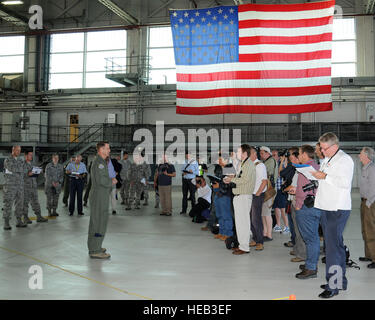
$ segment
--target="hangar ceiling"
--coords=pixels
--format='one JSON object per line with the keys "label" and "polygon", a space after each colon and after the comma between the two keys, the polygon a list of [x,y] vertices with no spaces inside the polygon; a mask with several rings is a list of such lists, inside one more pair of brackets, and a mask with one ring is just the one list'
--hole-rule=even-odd
{"label": "hangar ceiling", "polygon": [[[23,0],[23,5],[17,5],[7,6],[0,4],[0,33],[19,31],[26,31],[28,27],[27,23],[31,15],[28,12],[31,5],[40,5],[43,10],[43,24],[45,29],[50,30],[118,26],[126,26],[130,28],[141,25],[164,24],[169,24],[168,9],[206,8],[221,5],[232,5],[238,3],[284,4],[291,3],[302,3],[311,1],[293,0],[254,0],[250,1],[242,0],[122,0],[38,0]],[[375,0],[336,0],[336,4],[342,8],[344,15],[367,14],[373,14],[374,8]]]}

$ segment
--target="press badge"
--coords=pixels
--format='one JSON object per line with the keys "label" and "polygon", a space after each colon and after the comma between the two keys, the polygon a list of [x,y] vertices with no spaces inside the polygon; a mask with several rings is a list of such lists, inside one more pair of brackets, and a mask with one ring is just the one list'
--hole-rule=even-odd
{"label": "press badge", "polygon": [[104,165],[102,164],[100,164],[99,167],[99,169],[104,169]]}

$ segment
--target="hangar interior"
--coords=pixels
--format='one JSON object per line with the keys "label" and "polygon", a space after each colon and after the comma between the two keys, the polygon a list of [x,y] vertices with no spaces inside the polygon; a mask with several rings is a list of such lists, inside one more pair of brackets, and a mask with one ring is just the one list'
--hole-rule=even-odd
{"label": "hangar interior", "polygon": [[[133,141],[134,132],[145,127],[154,133],[156,121],[164,121],[165,130],[179,128],[186,136],[189,129],[241,129],[241,142],[257,146],[264,145],[281,150],[291,146],[316,143],[322,133],[332,131],[338,135],[342,148],[352,156],[355,163],[353,186],[353,212],[344,235],[355,258],[363,251],[360,228],[358,182],[362,168],[357,155],[364,146],[375,147],[375,67],[374,0],[337,0],[334,23],[332,63],[333,111],[298,114],[234,114],[194,116],[176,114],[176,76],[168,9],[206,8],[244,3],[281,4],[307,2],[295,0],[255,0],[249,1],[209,0],[64,0],[25,0],[15,6],[0,2],[0,169],[14,144],[29,148],[34,152],[36,162],[43,165],[50,161],[51,153],[59,153],[63,161],[75,154],[82,154],[85,159],[92,159],[97,141],[109,140],[113,154],[119,154],[124,150],[132,151],[138,143]],[[180,217],[177,208],[173,221],[160,220],[159,213],[149,207],[139,212],[123,212],[110,220],[110,247],[115,254],[111,262],[96,264],[86,259],[85,240],[88,217],[70,218],[64,214],[47,225],[33,225],[22,233],[18,230],[0,235],[1,299],[269,299],[296,293],[297,299],[316,299],[315,288],[324,280],[323,271],[317,280],[301,283],[290,275],[291,266],[285,248],[281,248],[285,235],[277,235],[263,255],[238,262],[225,252],[223,246],[210,239],[186,218]],[[371,272],[361,267],[361,271],[349,270],[354,289],[337,297],[343,299],[372,299],[374,290]],[[27,268],[34,264],[42,264],[45,271],[45,290],[32,290],[27,289]],[[36,4],[43,9],[43,30],[31,30],[29,7]],[[174,206],[179,209],[181,178],[178,174],[174,182]],[[198,276],[193,271],[195,255],[199,257],[201,271]],[[44,194],[40,188],[40,201],[44,208]],[[0,173],[0,186],[4,179]],[[61,206],[61,213],[67,210]]]}

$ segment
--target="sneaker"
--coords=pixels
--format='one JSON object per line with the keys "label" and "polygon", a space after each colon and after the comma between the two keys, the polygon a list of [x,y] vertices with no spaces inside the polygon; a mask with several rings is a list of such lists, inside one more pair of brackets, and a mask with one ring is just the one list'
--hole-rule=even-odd
{"label": "sneaker", "polygon": [[290,231],[289,227],[284,227],[284,229],[282,231],[283,234],[289,234],[290,232]]}
{"label": "sneaker", "polygon": [[283,231],[281,227],[277,225],[273,228],[273,232],[282,232]]}

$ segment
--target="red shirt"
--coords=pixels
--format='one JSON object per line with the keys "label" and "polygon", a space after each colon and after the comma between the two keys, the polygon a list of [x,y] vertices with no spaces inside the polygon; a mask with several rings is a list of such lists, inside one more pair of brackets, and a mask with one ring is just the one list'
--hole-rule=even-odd
{"label": "red shirt", "polygon": [[[298,177],[296,191],[295,198],[296,196],[296,208],[297,208],[301,209],[304,203],[304,201],[307,195],[315,195],[316,193],[316,189],[314,190],[310,190],[306,192],[303,191],[302,187],[312,182],[306,178],[303,174],[299,173],[298,172]],[[310,161],[305,164],[310,165],[315,169],[319,171],[320,167],[320,166],[313,160]]]}

